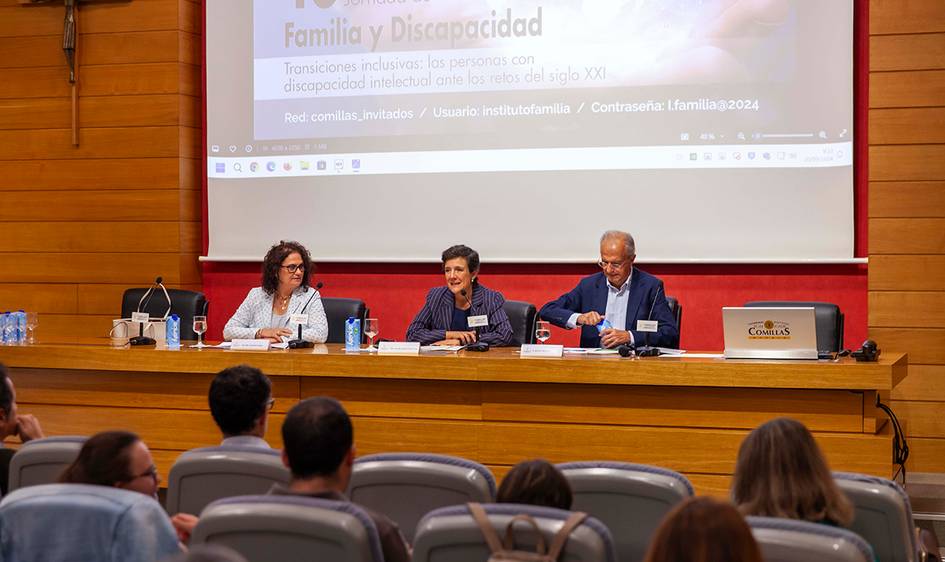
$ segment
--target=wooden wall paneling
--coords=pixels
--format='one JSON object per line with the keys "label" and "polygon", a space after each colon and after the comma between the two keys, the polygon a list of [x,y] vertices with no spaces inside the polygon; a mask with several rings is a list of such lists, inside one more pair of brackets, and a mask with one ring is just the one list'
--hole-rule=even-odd
{"label": "wooden wall paneling", "polygon": [[910,456],[907,462],[907,467],[910,471],[917,472],[943,472],[942,459],[945,458],[945,439],[939,438],[912,438],[908,441],[910,448]]}
{"label": "wooden wall paneling", "polygon": [[[926,291],[932,291],[945,290],[945,255],[933,255],[872,255],[870,259],[870,266],[868,270],[868,286],[871,291],[907,290]],[[883,242],[876,241],[877,245]]]}
{"label": "wooden wall paneling", "polygon": [[36,337],[39,342],[47,341],[51,338],[62,336],[80,335],[92,337],[107,337],[112,327],[112,320],[116,318],[114,314],[106,315],[96,315],[57,313],[39,313],[39,324],[36,330]]}
{"label": "wooden wall paneling", "polygon": [[915,327],[940,328],[945,327],[945,292],[912,292],[874,291],[869,294],[869,325],[891,327],[905,325]]}
{"label": "wooden wall paneling", "polygon": [[869,234],[871,252],[875,254],[945,254],[945,218],[925,218],[911,217],[909,218],[873,218],[869,220]]}
{"label": "wooden wall paneling", "polygon": [[945,33],[926,33],[928,34],[874,36],[870,38],[869,58],[871,71],[924,70],[945,69]]}
{"label": "wooden wall paneling", "polygon": [[945,217],[945,181],[907,182],[877,182],[869,183],[869,214],[871,218]]}
{"label": "wooden wall paneling", "polygon": [[161,253],[150,254],[144,253],[0,253],[0,283],[8,282],[19,283],[113,283],[120,282],[150,285],[156,275],[163,275],[166,283],[180,283],[179,262],[179,254]]}
{"label": "wooden wall paneling", "polygon": [[181,189],[201,190],[202,175],[204,168],[202,159],[192,158],[180,158],[178,164],[178,175]]}
{"label": "wooden wall paneling", "polygon": [[942,403],[934,401],[910,401],[894,400],[890,405],[898,417],[907,421],[907,433],[910,438],[926,437],[937,438],[945,435],[945,418],[942,414]]}
{"label": "wooden wall paneling", "polygon": [[185,95],[178,95],[178,101],[179,111],[178,124],[187,127],[201,129],[202,125],[202,100],[200,97]]}
{"label": "wooden wall paneling", "polygon": [[878,327],[869,323],[868,337],[878,342],[882,350],[908,351],[908,357],[910,364],[945,364],[945,329],[912,328],[904,327]]}
{"label": "wooden wall paneling", "polygon": [[479,439],[483,432],[481,423],[467,420],[458,421],[446,420],[411,420],[357,416],[352,416],[357,453],[363,455],[384,452],[413,452],[420,451],[438,454],[446,454],[481,460]]}
{"label": "wooden wall paneling", "polygon": [[892,390],[891,397],[896,400],[912,400],[945,402],[945,365],[910,365],[908,376]]}
{"label": "wooden wall paneling", "polygon": [[869,34],[874,35],[905,33],[924,33],[945,31],[945,4],[939,0],[869,0]]}
{"label": "wooden wall paneling", "polygon": [[68,312],[73,313],[77,312],[77,286],[73,284],[54,284],[44,285],[22,284],[0,284],[0,311],[14,310],[21,309],[40,313],[53,312]]}
{"label": "wooden wall paneling", "polygon": [[142,189],[149,190],[186,188],[181,184],[184,179],[193,182],[191,178],[182,176],[182,170],[192,175],[193,167],[189,161],[174,157],[110,158],[99,157],[82,159],[46,159],[29,161],[15,160],[0,160],[0,191],[17,190],[66,190]]}
{"label": "wooden wall paneling", "polygon": [[[176,252],[183,247],[181,231],[175,222],[99,222],[44,222],[12,223],[14,226],[0,242],[0,252],[94,252],[98,251],[119,252],[137,252],[142,250],[142,240],[147,244],[147,249],[153,252]],[[4,201],[4,196],[0,193],[0,201]]]}
{"label": "wooden wall paneling", "polygon": [[182,190],[178,190],[178,210],[177,219],[183,222],[196,222],[202,220],[201,208],[202,202],[202,192],[198,190]]}
{"label": "wooden wall paneling", "polygon": [[[101,157],[107,155],[114,158],[165,157],[179,157],[179,132],[177,126],[163,127],[89,128],[81,130],[82,144],[77,148],[72,147],[70,129],[23,130],[0,131],[0,148],[9,160],[40,160],[48,158],[57,159]],[[146,178],[141,178],[137,181],[145,184]]]}
{"label": "wooden wall paneling", "polygon": [[941,143],[945,142],[945,107],[922,107],[915,108],[875,109],[870,111],[868,136],[871,144],[877,145],[890,144],[920,144]]}
{"label": "wooden wall paneling", "polygon": [[197,220],[192,222],[181,222],[179,235],[180,245],[180,251],[187,254],[200,254],[202,247],[202,222]]}
{"label": "wooden wall paneling", "polygon": [[[179,33],[173,30],[99,34],[84,33],[80,20],[80,31],[77,39],[79,62],[80,66],[110,64],[123,64],[153,62],[166,62],[178,60],[174,53],[180,48]],[[0,68],[56,67],[64,70],[65,64],[60,29],[60,34],[25,37],[0,37]]]}
{"label": "wooden wall paneling", "polygon": [[182,197],[189,203],[192,197],[187,190],[149,190],[107,190],[99,192],[91,191],[19,191],[2,193],[4,204],[0,211],[0,220],[7,221],[143,221],[176,221],[181,219]]}
{"label": "wooden wall paneling", "polygon": [[[175,30],[179,28],[179,19],[178,0],[149,0],[145,1],[90,4],[81,7],[81,29],[83,34],[102,33],[135,32],[158,30]],[[17,37],[43,35],[61,36],[62,30],[63,9],[60,4],[29,6],[24,7],[17,4],[6,7],[0,7],[0,37]]]}
{"label": "wooden wall paneling", "polygon": [[[77,313],[83,314],[111,315],[118,318],[121,307],[122,295],[126,289],[133,288],[135,284],[82,284],[77,286]],[[169,288],[174,288],[198,291],[203,290],[199,284],[164,284]]]}
{"label": "wooden wall paneling", "polygon": [[[870,177],[873,181],[881,180],[910,181],[939,180],[945,177],[945,145],[880,145],[869,147]],[[941,95],[945,96],[945,89]]]}
{"label": "wooden wall paneling", "polygon": [[871,108],[920,107],[940,106],[945,95],[945,70],[931,70],[927,71],[877,72],[870,73],[870,92],[869,103]]}
{"label": "wooden wall paneling", "polygon": [[480,406],[480,387],[478,383],[466,381],[393,381],[373,379],[361,379],[311,377],[300,377],[300,397],[305,398],[316,396],[331,396],[341,401],[350,415],[362,417],[419,418],[478,421],[482,419],[482,410]]}

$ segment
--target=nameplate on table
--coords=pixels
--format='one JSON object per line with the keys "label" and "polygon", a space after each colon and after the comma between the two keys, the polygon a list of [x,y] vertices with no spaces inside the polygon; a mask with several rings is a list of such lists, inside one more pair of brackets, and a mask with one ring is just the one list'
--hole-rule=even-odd
{"label": "nameplate on table", "polygon": [[418,355],[420,352],[420,342],[380,342],[378,345],[378,354],[387,355]]}
{"label": "nameplate on table", "polygon": [[488,326],[489,324],[487,315],[477,315],[473,316],[468,316],[468,327],[471,328],[481,327]]}
{"label": "nameplate on table", "polygon": [[230,349],[236,351],[268,351],[270,347],[270,339],[233,339],[231,343]]}
{"label": "nameplate on table", "polygon": [[658,331],[658,321],[654,320],[641,320],[643,319],[637,321],[637,331],[644,332],[649,332],[653,333]]}
{"label": "nameplate on table", "polygon": [[525,344],[521,346],[520,353],[520,357],[563,357],[564,345],[546,344]]}
{"label": "nameplate on table", "polygon": [[147,324],[150,319],[149,314],[145,312],[133,312],[131,315],[131,321],[134,323],[138,323]]}
{"label": "nameplate on table", "polygon": [[291,314],[289,322],[295,324],[300,324],[305,325],[308,321],[308,314]]}

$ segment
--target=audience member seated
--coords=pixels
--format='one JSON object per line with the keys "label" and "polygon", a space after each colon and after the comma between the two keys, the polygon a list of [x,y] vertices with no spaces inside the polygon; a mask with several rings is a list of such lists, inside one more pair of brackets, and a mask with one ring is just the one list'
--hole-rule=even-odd
{"label": "audience member seated", "polygon": [[223,434],[222,446],[231,446],[271,448],[264,439],[267,429],[269,412],[275,402],[272,396],[270,379],[258,369],[247,365],[239,365],[222,370],[212,381],[209,392],[209,406],[214,420]]}
{"label": "audience member seated", "polygon": [[497,494],[497,503],[509,503],[528,504],[570,510],[572,503],[572,490],[566,478],[554,465],[543,459],[538,459],[519,462],[505,476]]}
{"label": "audience member seated", "polygon": [[89,438],[82,447],[76,459],[62,474],[59,481],[63,483],[89,484],[121,488],[141,493],[152,497],[157,500],[158,486],[161,481],[149,450],[136,434],[125,431],[105,431],[97,434]]}
{"label": "audience member seated", "polygon": [[248,562],[245,557],[230,548],[221,545],[207,544],[202,544],[190,548],[188,552],[180,554],[172,558],[166,560],[163,562]]}
{"label": "audience member seated", "polygon": [[698,497],[685,500],[668,513],[655,533],[643,562],[762,562],[760,550],[748,525],[735,507],[725,502],[706,497]]}
{"label": "audience member seated", "polygon": [[9,470],[9,464],[16,450],[3,448],[2,443],[9,436],[18,436],[23,443],[44,437],[42,430],[38,421],[32,414],[18,414],[17,409],[15,388],[4,364],[0,363],[0,493],[5,496],[8,492]]}
{"label": "audience member seated", "polygon": [[[350,480],[356,452],[353,442],[353,427],[347,413],[339,402],[329,397],[312,397],[297,403],[287,414],[282,427],[283,449],[283,461],[292,473],[289,487],[274,485],[270,493],[276,495],[294,495],[340,501],[348,501],[344,494]],[[410,557],[409,549],[397,525],[383,515],[360,506],[370,517],[377,528],[385,562],[408,562]],[[181,536],[189,536],[198,521],[196,517],[186,523],[174,520]]]}
{"label": "audience member seated", "polygon": [[742,515],[750,515],[796,519],[836,526],[847,526],[852,521],[853,507],[834,481],[825,459],[813,437],[804,425],[794,419],[777,418],[763,424],[751,432],[741,444],[732,483],[732,498]]}

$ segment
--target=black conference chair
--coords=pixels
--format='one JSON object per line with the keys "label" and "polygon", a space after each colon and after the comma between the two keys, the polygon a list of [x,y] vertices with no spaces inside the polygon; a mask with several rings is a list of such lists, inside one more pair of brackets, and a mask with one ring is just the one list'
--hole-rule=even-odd
{"label": "black conference chair", "polygon": [[746,307],[813,307],[815,311],[816,333],[817,347],[819,352],[838,352],[843,349],[844,317],[838,305],[832,303],[801,301],[752,301],[744,303]]}
{"label": "black conference chair", "polygon": [[670,309],[674,317],[676,324],[678,333],[681,334],[682,330],[681,329],[682,307],[676,298],[668,295],[666,295],[666,299]]}
{"label": "black conference chair", "polygon": [[329,329],[328,338],[326,343],[344,343],[345,339],[345,322],[350,317],[358,318],[361,322],[362,332],[362,342],[365,341],[363,334],[364,322],[367,317],[369,312],[364,302],[358,299],[323,297],[321,299],[327,318]]}
{"label": "black conference chair", "polygon": [[522,301],[507,300],[502,307],[509,319],[514,337],[509,345],[518,346],[535,343],[535,332],[537,311],[535,305]]}
{"label": "black conference chair", "polygon": [[[197,336],[193,330],[193,317],[197,315],[207,315],[208,301],[203,292],[178,289],[167,289],[171,302],[171,314],[176,314],[181,318],[180,334],[181,340],[196,340]],[[137,311],[138,304],[148,288],[132,288],[125,290],[122,298],[121,313],[121,318],[129,318],[133,312]],[[158,287],[141,312],[146,312],[152,317],[162,318],[167,310],[167,301],[162,291]]]}

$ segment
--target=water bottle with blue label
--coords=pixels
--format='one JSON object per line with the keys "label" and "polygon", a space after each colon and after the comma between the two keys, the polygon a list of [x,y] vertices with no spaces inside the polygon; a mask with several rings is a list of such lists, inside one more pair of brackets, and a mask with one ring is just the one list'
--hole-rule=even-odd
{"label": "water bottle with blue label", "polygon": [[172,314],[166,322],[166,344],[169,349],[180,349],[181,342],[180,337],[180,317],[176,314]]}
{"label": "water bottle with blue label", "polygon": [[361,332],[360,319],[352,317],[349,317],[345,323],[345,351],[357,351],[360,349],[361,337]]}
{"label": "water bottle with blue label", "polygon": [[15,342],[19,345],[25,345],[27,341],[26,314],[23,309],[17,311],[14,315],[16,322],[16,338]]}
{"label": "water bottle with blue label", "polygon": [[12,333],[13,335],[11,322],[12,318],[11,314],[8,310],[0,315],[0,342],[3,345],[11,345]]}

